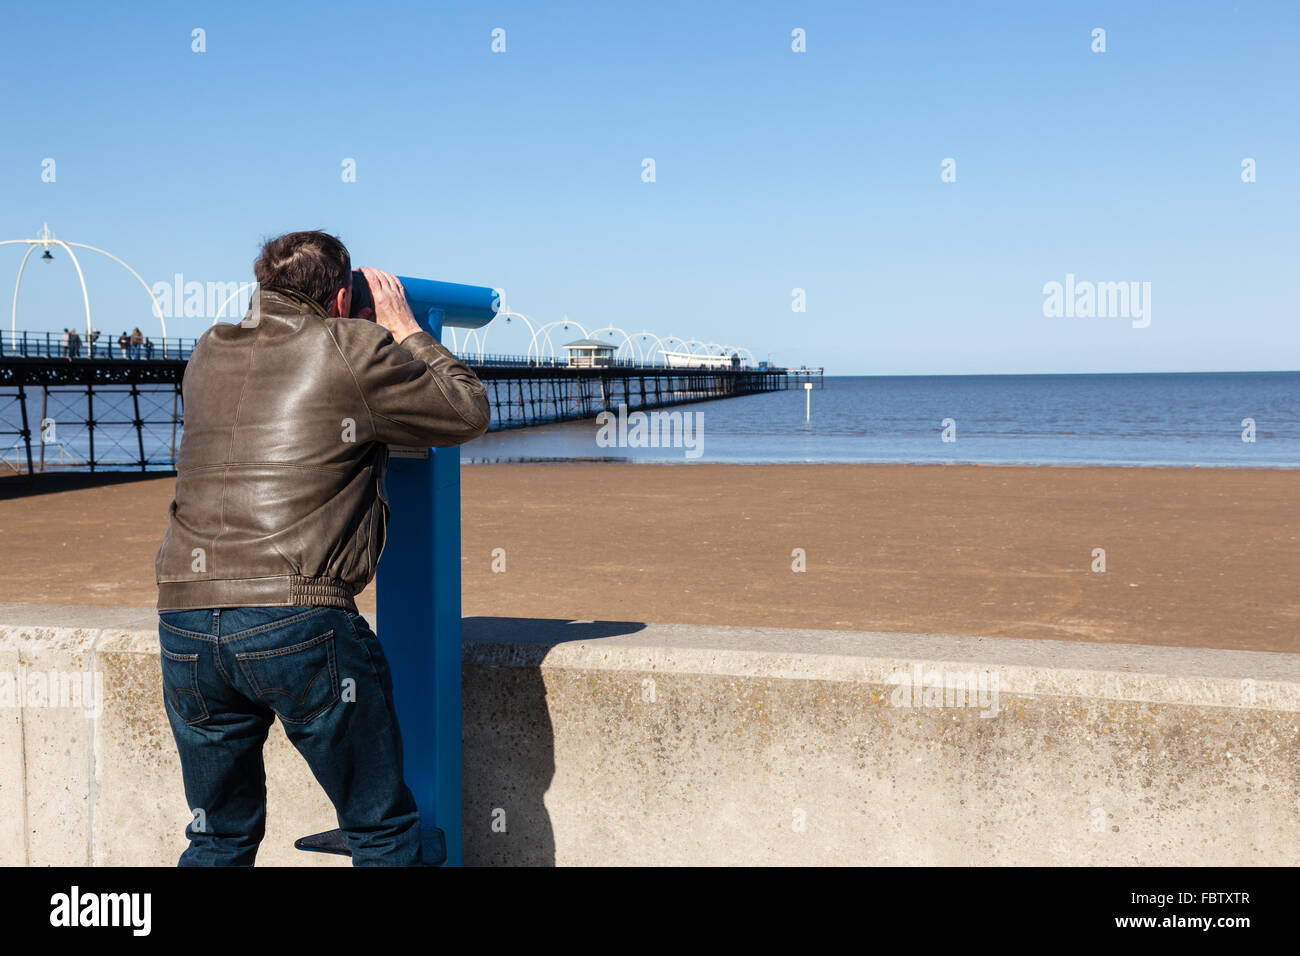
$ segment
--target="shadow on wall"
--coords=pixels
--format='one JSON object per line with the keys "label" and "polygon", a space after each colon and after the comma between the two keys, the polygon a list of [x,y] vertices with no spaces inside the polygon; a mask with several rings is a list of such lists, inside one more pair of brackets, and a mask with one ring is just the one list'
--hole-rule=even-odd
{"label": "shadow on wall", "polygon": [[555,866],[555,835],[543,800],[555,772],[554,741],[541,665],[551,647],[564,643],[593,640],[638,632],[646,625],[636,622],[477,617],[463,619],[463,641],[478,645],[466,654],[462,674],[466,719],[464,730],[464,861],[466,865]]}

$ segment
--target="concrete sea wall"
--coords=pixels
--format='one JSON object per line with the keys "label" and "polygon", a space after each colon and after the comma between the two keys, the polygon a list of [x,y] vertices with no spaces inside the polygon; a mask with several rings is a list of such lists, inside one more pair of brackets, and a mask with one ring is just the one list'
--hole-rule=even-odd
{"label": "concrete sea wall", "polygon": [[[884,633],[479,618],[464,621],[465,862],[487,864],[1294,865],[1300,863],[1300,655]],[[171,865],[184,847],[183,828],[190,818],[162,698],[155,617],[150,609],[0,605],[0,863],[7,865]],[[294,851],[293,838],[336,825],[328,802],[277,724],[267,745],[268,829],[260,865],[348,865],[345,859]]]}

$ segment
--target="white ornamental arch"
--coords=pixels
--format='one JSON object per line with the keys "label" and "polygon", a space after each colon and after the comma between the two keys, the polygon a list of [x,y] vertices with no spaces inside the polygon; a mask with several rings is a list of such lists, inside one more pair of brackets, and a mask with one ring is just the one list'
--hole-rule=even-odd
{"label": "white ornamental arch", "polygon": [[0,240],[0,245],[25,244],[28,248],[20,264],[14,288],[11,311],[11,335],[16,335],[17,302],[26,265],[32,253],[39,248],[43,250],[42,258],[53,259],[49,251],[51,246],[56,246],[67,252],[74,266],[82,292],[88,338],[93,327],[88,291],[80,262],[72,247],[86,250],[103,256],[125,268],[143,287],[153,306],[153,314],[160,320],[163,342],[163,356],[166,357],[167,343],[167,332],[164,312],[152,290],[138,272],[117,256],[102,249],[82,243],[57,239],[49,229],[48,224],[44,224],[41,234],[34,238],[5,240]]}

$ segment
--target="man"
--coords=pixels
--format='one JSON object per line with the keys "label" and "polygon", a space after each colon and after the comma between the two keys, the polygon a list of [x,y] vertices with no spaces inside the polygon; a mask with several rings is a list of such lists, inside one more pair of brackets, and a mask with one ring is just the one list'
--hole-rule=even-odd
{"label": "man", "polygon": [[388,507],[383,486],[389,444],[445,447],[469,441],[487,429],[490,412],[483,386],[474,374],[417,324],[395,275],[363,268],[374,301],[373,320],[352,317],[351,257],[339,239],[320,232],[297,232],[267,241],[254,267],[259,289],[244,322],[212,326],[194,348],[183,382],[185,421],[169,527],[156,561],[165,706],[177,743],[192,819],[180,865],[252,865],[265,828],[265,789],[262,747],[276,715],[333,803],[356,865],[417,865],[421,862],[417,806],[403,779],[401,742],[384,652],[353,600],[372,579],[385,542]]}

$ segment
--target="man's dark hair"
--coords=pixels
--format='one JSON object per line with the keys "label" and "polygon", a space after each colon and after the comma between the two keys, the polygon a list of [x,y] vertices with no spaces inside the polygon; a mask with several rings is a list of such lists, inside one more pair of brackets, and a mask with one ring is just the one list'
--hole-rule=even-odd
{"label": "man's dark hair", "polygon": [[312,299],[328,311],[338,290],[349,287],[351,272],[350,254],[339,238],[317,230],[288,233],[266,241],[254,266],[255,277],[261,288],[287,289]]}

